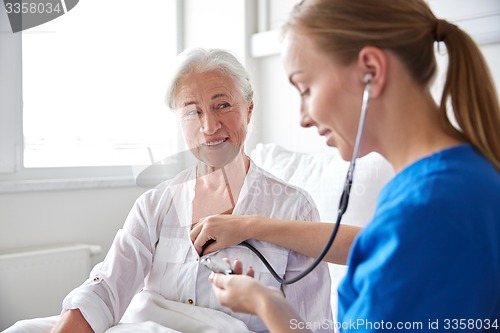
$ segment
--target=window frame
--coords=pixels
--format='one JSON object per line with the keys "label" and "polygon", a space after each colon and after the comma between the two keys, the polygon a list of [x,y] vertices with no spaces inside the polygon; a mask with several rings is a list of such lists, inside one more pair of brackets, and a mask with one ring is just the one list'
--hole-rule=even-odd
{"label": "window frame", "polygon": [[[69,190],[97,188],[127,187],[136,186],[135,173],[146,166],[112,166],[25,168],[23,164],[24,145],[23,138],[22,56],[22,33],[12,33],[6,11],[4,6],[0,5],[0,124],[0,193],[10,193],[34,191]],[[184,9],[183,0],[174,0],[176,9],[176,51],[178,55],[183,49],[184,33]],[[179,130],[179,145],[183,145],[180,131]]]}

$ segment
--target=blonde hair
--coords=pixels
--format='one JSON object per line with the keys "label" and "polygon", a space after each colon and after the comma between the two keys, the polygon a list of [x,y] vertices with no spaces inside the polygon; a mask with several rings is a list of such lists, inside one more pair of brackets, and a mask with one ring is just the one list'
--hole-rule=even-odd
{"label": "blonde hair", "polygon": [[[500,109],[497,94],[488,68],[481,52],[470,36],[454,25],[442,20],[437,19],[423,0],[305,0],[295,6],[284,29],[285,32],[291,30],[304,33],[311,37],[320,51],[334,55],[336,60],[343,64],[349,64],[356,59],[361,49],[367,45],[390,50],[396,54],[406,67],[416,83],[423,86],[429,86],[436,72],[436,62],[434,54],[434,42],[444,42],[448,52],[448,69],[440,104],[440,115],[449,130],[457,133],[469,142],[500,171]],[[446,106],[450,99],[456,121],[461,131],[455,128],[448,117]]]}

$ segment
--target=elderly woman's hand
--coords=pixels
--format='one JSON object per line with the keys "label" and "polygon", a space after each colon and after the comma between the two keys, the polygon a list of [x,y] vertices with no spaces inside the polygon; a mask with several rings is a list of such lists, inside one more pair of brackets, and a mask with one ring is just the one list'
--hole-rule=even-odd
{"label": "elderly woman's hand", "polygon": [[[251,225],[257,221],[256,216],[248,216],[244,215],[240,216],[236,215],[227,215],[221,214],[219,215],[214,215],[203,218],[193,228],[191,232],[191,239],[198,253],[201,255],[213,252],[227,247],[236,245],[245,240],[252,238],[251,233],[252,229]],[[261,219],[263,217],[257,217]]]}

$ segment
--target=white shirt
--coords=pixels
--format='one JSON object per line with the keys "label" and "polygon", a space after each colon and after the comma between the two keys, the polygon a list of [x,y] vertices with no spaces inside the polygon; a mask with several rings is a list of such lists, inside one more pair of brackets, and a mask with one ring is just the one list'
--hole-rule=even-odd
{"label": "white shirt", "polygon": [[[119,322],[134,295],[142,289],[156,292],[167,299],[222,311],[242,320],[253,332],[268,332],[263,322],[256,316],[232,312],[219,304],[208,281],[210,271],[200,263],[200,258],[190,239],[192,216],[192,204],[195,193],[195,167],[181,172],[178,176],[143,194],[136,202],[126,220],[123,229],[119,230],[104,261],[93,269],[89,279],[69,294],[63,302],[63,309],[79,308],[95,332],[102,332]],[[208,255],[242,260],[245,267],[253,266],[256,279],[267,285],[281,288],[287,300],[306,323],[315,327],[317,332],[331,331],[329,325],[332,321],[330,302],[330,278],[326,264],[321,264],[307,276],[294,284],[281,286],[252,251],[242,246],[233,246]],[[239,215],[249,215],[256,214],[273,218],[309,221],[319,221],[318,212],[310,196],[304,191],[281,181],[259,168],[252,162],[232,214]],[[251,239],[250,242],[264,255],[280,276],[293,277],[309,265],[312,259],[276,245]]]}

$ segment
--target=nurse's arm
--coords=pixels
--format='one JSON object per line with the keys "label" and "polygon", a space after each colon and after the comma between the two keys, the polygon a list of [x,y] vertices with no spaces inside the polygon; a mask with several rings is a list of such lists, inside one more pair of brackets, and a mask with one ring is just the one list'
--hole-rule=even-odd
{"label": "nurse's arm", "polygon": [[[255,239],[272,243],[295,251],[310,257],[317,257],[327,242],[335,225],[334,223],[312,222],[273,219],[256,215],[214,215],[203,219],[192,229],[191,238],[199,254],[208,240],[216,240],[204,248],[203,255],[226,247],[236,245],[247,239]],[[346,264],[349,251],[352,243],[361,228],[348,225],[341,225],[334,243],[325,257],[324,261],[340,264]]]}

